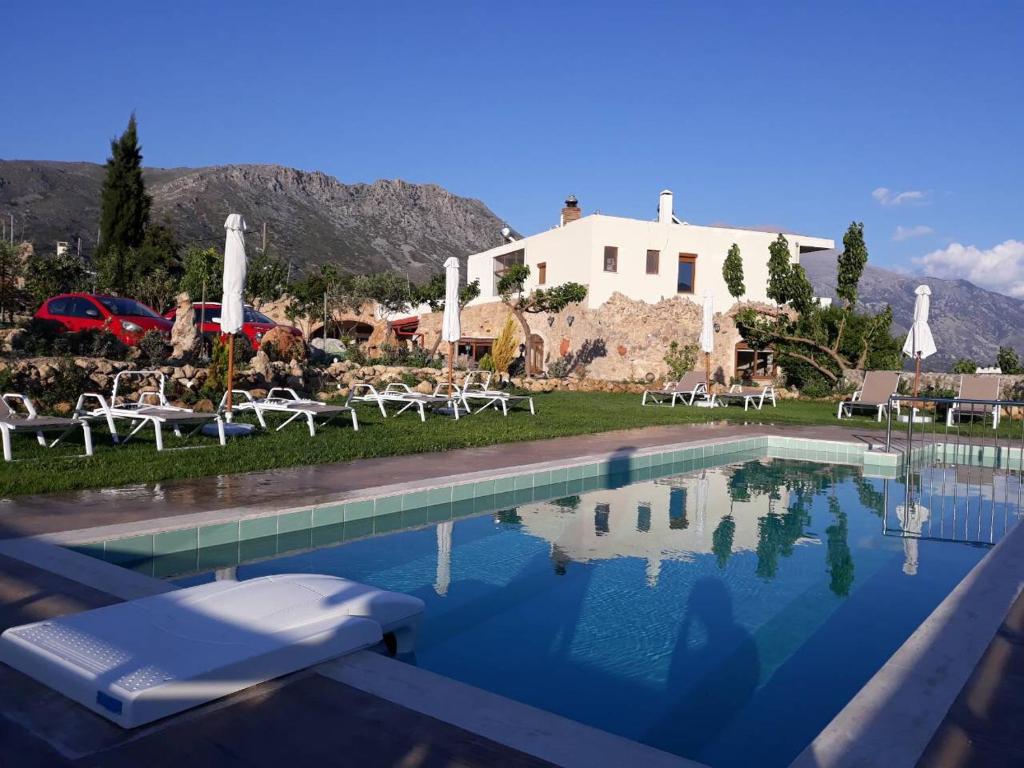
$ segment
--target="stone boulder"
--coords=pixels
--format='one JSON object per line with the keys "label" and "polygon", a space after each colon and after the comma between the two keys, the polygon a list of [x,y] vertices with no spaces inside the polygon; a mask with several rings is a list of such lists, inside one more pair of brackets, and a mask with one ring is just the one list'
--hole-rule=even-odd
{"label": "stone boulder", "polygon": [[261,339],[261,345],[272,344],[277,358],[283,360],[304,360],[306,356],[306,346],[301,337],[294,335],[287,327],[279,326],[269,330]]}
{"label": "stone boulder", "polygon": [[175,320],[171,332],[170,342],[172,349],[172,357],[179,359],[188,357],[196,347],[200,336],[196,323],[194,307],[188,294],[184,292],[177,296]]}
{"label": "stone boulder", "polygon": [[344,356],[346,353],[346,348],[344,344],[340,339],[316,337],[310,341],[310,346],[321,351],[325,354],[331,356]]}

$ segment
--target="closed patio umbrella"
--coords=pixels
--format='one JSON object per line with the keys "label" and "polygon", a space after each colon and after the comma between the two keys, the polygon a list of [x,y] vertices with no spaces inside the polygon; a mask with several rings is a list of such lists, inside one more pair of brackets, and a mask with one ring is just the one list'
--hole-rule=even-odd
{"label": "closed patio umbrella", "polygon": [[916,296],[913,322],[904,344],[903,353],[915,359],[914,397],[918,395],[919,389],[921,366],[921,361],[936,352],[936,346],[928,323],[930,304],[930,288],[926,285],[919,285],[915,291]]}
{"label": "closed patio umbrella", "polygon": [[707,397],[710,401],[711,395],[711,354],[714,350],[714,315],[713,298],[709,290],[704,292],[703,299],[703,318],[700,339],[700,348],[705,353]]}
{"label": "closed patio umbrella", "polygon": [[453,363],[455,352],[455,346],[461,337],[461,331],[459,311],[459,261],[454,257],[449,257],[445,263],[445,302],[442,320],[442,340],[448,342],[449,346],[448,371],[448,385],[450,394],[453,388]]}
{"label": "closed patio umbrella", "polygon": [[220,325],[222,333],[228,334],[228,365],[227,388],[227,419],[231,421],[232,411],[233,361],[234,334],[241,330],[244,319],[243,294],[245,285],[247,265],[244,240],[245,220],[240,214],[230,214],[225,221],[226,237],[223,279],[223,291],[220,312]]}

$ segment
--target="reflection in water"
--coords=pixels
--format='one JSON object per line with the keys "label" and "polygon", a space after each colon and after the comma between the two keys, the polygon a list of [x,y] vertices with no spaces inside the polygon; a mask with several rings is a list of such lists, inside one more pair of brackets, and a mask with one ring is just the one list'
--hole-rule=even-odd
{"label": "reflection in water", "polygon": [[848,541],[848,520],[847,515],[841,508],[836,496],[831,496],[828,503],[830,512],[834,518],[834,522],[826,528],[828,569],[830,574],[830,589],[835,595],[844,597],[848,595],[854,580],[854,565]]}
{"label": "reflection in water", "polygon": [[450,520],[437,524],[436,534],[437,538],[437,563],[434,587],[435,592],[442,597],[446,595],[450,586],[451,576],[452,532],[454,523]]}
{"label": "reflection in water", "polygon": [[[948,499],[912,496],[929,514],[907,506],[903,483],[863,477],[855,468],[766,459],[683,474],[661,475],[630,485],[602,481],[553,489],[561,497],[424,528],[416,514],[418,528],[241,566],[240,578],[283,572],[329,573],[420,596],[427,604],[414,663],[438,673],[719,768],[787,766],[983,556],[983,549],[927,540],[929,526],[938,531],[938,511]],[[915,568],[928,578],[906,577],[907,543],[921,548]],[[903,540],[885,538],[890,523]],[[978,504],[974,503],[970,525],[976,532]],[[958,515],[956,531],[966,530]]]}

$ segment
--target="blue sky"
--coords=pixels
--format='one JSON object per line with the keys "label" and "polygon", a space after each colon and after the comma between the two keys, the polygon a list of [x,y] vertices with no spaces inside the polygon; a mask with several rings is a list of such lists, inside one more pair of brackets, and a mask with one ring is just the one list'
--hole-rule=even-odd
{"label": "blue sky", "polygon": [[554,225],[563,197],[576,193],[584,210],[653,218],[660,188],[674,189],[677,213],[690,222],[769,226],[839,238],[851,219],[865,221],[873,263],[970,279],[1024,297],[1023,156],[1020,146],[1024,88],[1024,4],[1008,2],[708,3],[486,2],[286,3],[256,2],[92,3],[39,1],[6,7],[0,97],[10,109],[0,123],[0,157],[104,161],[110,140],[137,111],[147,165],[180,166],[256,162],[323,170],[347,182],[392,178],[439,183],[455,193],[478,198],[527,234]]}

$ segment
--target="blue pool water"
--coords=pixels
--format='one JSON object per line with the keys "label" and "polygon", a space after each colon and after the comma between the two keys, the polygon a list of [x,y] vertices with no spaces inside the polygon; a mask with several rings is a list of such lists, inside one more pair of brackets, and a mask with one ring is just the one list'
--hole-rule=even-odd
{"label": "blue pool water", "polygon": [[962,538],[984,523],[995,541],[1011,525],[1008,501],[993,499],[947,523],[943,497],[933,492],[908,501],[901,481],[863,478],[859,468],[780,460],[756,460],[571,496],[237,567],[239,579],[286,571],[332,574],[420,596],[428,605],[412,664],[713,766],[765,766],[785,766],[800,752],[981,558],[987,548],[941,538]]}

